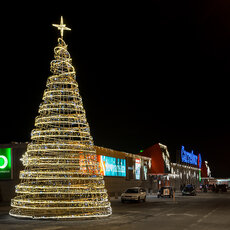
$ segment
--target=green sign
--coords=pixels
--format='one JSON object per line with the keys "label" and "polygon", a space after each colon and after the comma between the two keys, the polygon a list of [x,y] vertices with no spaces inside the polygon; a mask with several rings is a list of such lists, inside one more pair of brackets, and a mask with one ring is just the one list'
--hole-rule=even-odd
{"label": "green sign", "polygon": [[11,148],[0,148],[0,179],[11,179]]}
{"label": "green sign", "polygon": [[199,182],[201,182],[201,170],[199,170]]}

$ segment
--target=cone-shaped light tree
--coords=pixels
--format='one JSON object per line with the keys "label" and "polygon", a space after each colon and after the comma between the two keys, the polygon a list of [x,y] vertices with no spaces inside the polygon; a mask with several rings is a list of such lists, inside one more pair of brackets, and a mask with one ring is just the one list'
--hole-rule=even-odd
{"label": "cone-shaped light tree", "polygon": [[58,38],[58,44],[54,51],[54,59],[51,63],[51,71],[53,74],[47,79],[47,87],[44,93],[43,100],[39,108],[39,114],[35,120],[35,128],[32,132],[31,137],[31,141],[28,145],[27,150],[22,159],[25,169],[20,172],[20,184],[16,186],[16,196],[11,202],[12,209],[10,211],[10,215],[16,217],[40,219],[69,219],[89,217],[103,217],[111,215],[112,212],[111,207],[105,187],[103,177],[100,173],[94,146],[82,101],[76,80],[76,73],[72,64],[72,60],[63,39],[63,30],[71,30],[64,25],[62,16],[60,25],[54,25],[61,31],[61,38]]}

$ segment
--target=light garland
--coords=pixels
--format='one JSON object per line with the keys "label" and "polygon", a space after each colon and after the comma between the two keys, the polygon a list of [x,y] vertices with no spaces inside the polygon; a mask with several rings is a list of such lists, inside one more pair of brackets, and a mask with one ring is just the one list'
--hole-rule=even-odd
{"label": "light garland", "polygon": [[39,115],[35,120],[35,128],[31,133],[31,143],[28,144],[27,151],[21,159],[25,168],[20,174],[21,183],[17,185],[15,190],[18,195],[11,201],[11,206],[10,215],[17,217],[39,219],[68,219],[98,217],[105,217],[111,215],[112,211],[102,174],[100,175],[99,165],[94,147],[93,140],[90,134],[90,130],[76,80],[76,73],[72,64],[72,60],[63,39],[63,31],[68,29],[63,22],[63,18],[61,18],[61,25],[55,25],[61,32],[61,38],[58,39],[58,45],[54,50],[54,55],[55,59],[51,63],[51,72],[54,74],[48,78],[43,97],[43,101],[39,107]]}

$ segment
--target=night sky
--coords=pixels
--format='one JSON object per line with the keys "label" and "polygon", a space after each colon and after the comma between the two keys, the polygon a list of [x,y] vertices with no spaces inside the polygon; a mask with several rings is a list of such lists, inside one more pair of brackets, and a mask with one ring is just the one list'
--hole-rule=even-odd
{"label": "night sky", "polygon": [[72,30],[64,33],[64,37],[73,60],[73,64],[77,71],[77,80],[94,141],[96,145],[138,154],[140,150],[159,142],[168,146],[169,151],[173,160],[175,159],[175,151],[183,145],[187,151],[192,150],[197,154],[201,152],[202,158],[208,161],[214,177],[230,177],[230,153],[229,149],[230,137],[229,81],[230,71],[230,2],[218,0],[194,1],[160,1],[91,1],[64,1],[59,5],[53,1],[53,5],[30,3],[4,3],[1,8],[1,92],[1,124],[0,143],[7,143],[13,141],[30,141],[30,133],[34,126],[34,121],[38,113],[38,107],[41,102],[47,78],[50,74],[49,65],[53,58],[53,49],[57,44],[58,30],[50,25],[60,23],[60,16],[63,15],[64,21]]}

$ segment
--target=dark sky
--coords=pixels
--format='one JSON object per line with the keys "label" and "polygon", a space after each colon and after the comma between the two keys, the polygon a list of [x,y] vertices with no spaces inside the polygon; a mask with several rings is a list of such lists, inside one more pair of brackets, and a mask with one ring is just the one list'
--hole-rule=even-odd
{"label": "dark sky", "polygon": [[46,4],[24,3],[4,4],[1,9],[1,55],[4,60],[1,63],[1,126],[0,143],[6,143],[12,141],[30,141],[30,133],[34,126],[34,120],[38,113],[38,107],[41,102],[47,78],[50,74],[49,66],[53,56],[53,48],[57,45],[58,30],[50,25],[59,22],[62,14],[67,25],[72,28],[72,32],[65,32],[64,38],[72,57],[74,66],[77,70],[77,79],[79,86],[91,131],[96,145],[107,147],[133,153],[159,142],[167,145],[173,159],[176,151],[183,144],[188,151],[193,149],[195,153],[199,153],[208,161],[214,177],[230,177],[230,153],[229,149],[230,137],[229,130],[230,126],[229,93],[230,59],[230,2],[221,0],[191,1],[160,1],[91,1],[85,1],[63,2],[59,5],[53,1],[53,7]]}

